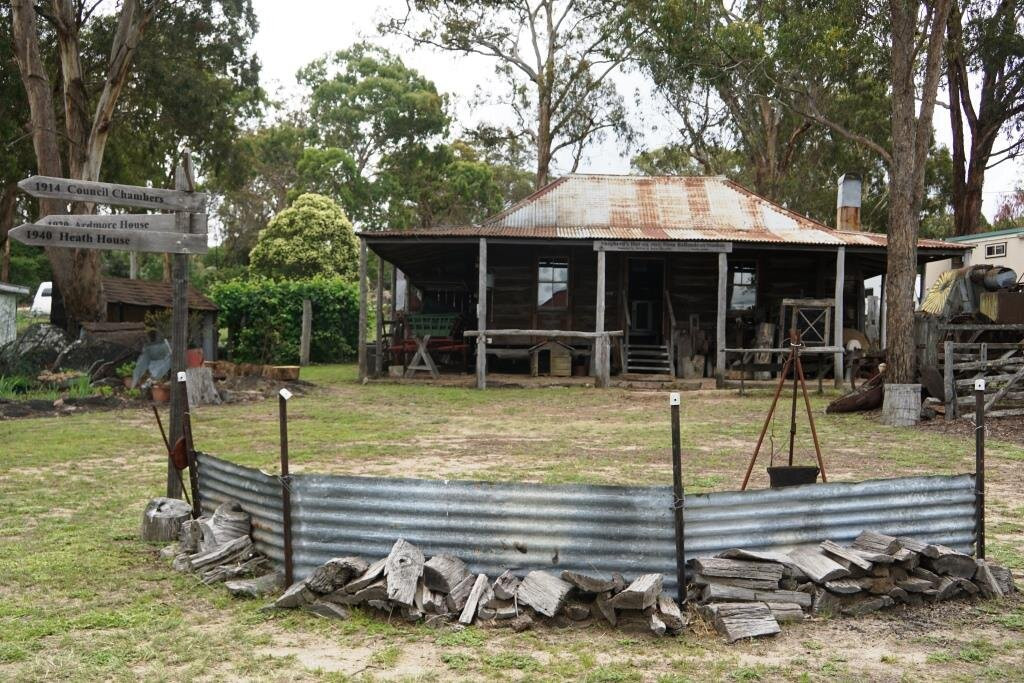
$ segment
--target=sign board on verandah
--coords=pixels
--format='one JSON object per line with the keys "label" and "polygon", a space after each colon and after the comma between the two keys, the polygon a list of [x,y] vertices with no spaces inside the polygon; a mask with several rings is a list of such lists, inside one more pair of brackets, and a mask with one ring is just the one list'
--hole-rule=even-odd
{"label": "sign board on verandah", "polygon": [[204,253],[208,251],[207,235],[172,232],[141,230],[116,230],[100,228],[90,228],[55,226],[36,224],[23,224],[9,231],[9,236],[26,245],[80,249],[95,249],[186,254]]}
{"label": "sign board on verandah", "polygon": [[110,183],[41,176],[32,176],[18,183],[19,188],[32,196],[82,202],[138,207],[158,210],[200,212],[205,208],[208,196],[203,193],[125,185]]}

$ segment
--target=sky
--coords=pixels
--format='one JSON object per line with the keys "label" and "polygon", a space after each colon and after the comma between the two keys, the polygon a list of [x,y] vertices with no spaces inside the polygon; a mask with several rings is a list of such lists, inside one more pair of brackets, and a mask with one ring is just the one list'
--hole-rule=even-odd
{"label": "sky", "polygon": [[[260,26],[253,46],[262,63],[262,84],[270,94],[285,100],[294,100],[298,95],[294,74],[303,66],[323,55],[364,39],[383,45],[402,57],[405,63],[433,81],[439,90],[452,96],[455,118],[471,126],[480,121],[501,122],[511,120],[511,112],[497,105],[472,108],[474,93],[494,78],[494,61],[479,55],[464,56],[423,48],[413,48],[407,41],[378,35],[375,27],[382,19],[403,14],[406,6],[405,0],[253,0]],[[659,147],[672,139],[672,121],[662,113],[651,83],[639,73],[618,74],[616,81],[631,111],[634,125],[640,133],[639,149]],[[625,150],[614,138],[591,147],[579,170],[594,173],[630,173],[629,159],[639,150]],[[991,220],[1002,196],[1021,182],[1022,164],[1011,161],[991,169],[987,175],[983,211]],[[936,108],[936,140],[948,146],[951,140],[946,109]],[[570,160],[556,157],[556,173],[568,171]]]}

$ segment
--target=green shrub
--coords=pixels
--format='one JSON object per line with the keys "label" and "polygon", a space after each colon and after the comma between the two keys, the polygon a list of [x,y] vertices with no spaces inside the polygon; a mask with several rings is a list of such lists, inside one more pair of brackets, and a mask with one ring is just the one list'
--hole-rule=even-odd
{"label": "green shrub", "polygon": [[239,280],[215,284],[211,290],[211,297],[220,308],[220,325],[228,329],[228,352],[232,360],[239,362],[294,364],[298,363],[301,331],[302,303],[307,297],[312,303],[312,328],[310,357],[313,362],[338,362],[354,358],[358,343],[358,289],[356,285],[341,278],[317,277],[309,280],[289,281],[274,281],[263,279]]}

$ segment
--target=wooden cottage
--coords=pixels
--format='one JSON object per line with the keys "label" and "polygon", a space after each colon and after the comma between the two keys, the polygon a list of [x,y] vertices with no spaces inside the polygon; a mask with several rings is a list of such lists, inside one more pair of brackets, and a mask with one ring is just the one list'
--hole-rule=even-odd
{"label": "wooden cottage", "polygon": [[[842,377],[844,340],[865,332],[865,280],[886,273],[886,235],[859,231],[860,181],[854,175],[840,178],[837,230],[773,203],[723,177],[658,177],[572,174],[558,179],[480,225],[360,232],[363,274],[368,249],[401,272],[393,299],[405,315],[448,313],[459,315],[466,340],[475,349],[478,385],[484,387],[487,367],[519,358],[526,364],[535,345],[555,339],[585,357],[600,384],[617,373],[712,376],[721,384],[730,368],[744,361],[778,358],[789,328],[798,327],[810,352],[835,364],[837,381]],[[919,240],[917,265],[963,255],[963,246],[935,240]],[[365,339],[360,343],[362,375],[380,371],[366,366]],[[366,290],[363,286],[362,307],[365,314]]]}

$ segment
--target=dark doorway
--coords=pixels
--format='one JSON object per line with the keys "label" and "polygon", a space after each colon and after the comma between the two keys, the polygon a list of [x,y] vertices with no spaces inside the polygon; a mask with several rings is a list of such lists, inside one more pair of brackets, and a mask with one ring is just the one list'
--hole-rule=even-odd
{"label": "dark doorway", "polygon": [[628,263],[628,285],[627,298],[629,317],[629,343],[634,344],[661,344],[663,339],[662,329],[664,282],[664,260],[649,258],[629,258]]}

